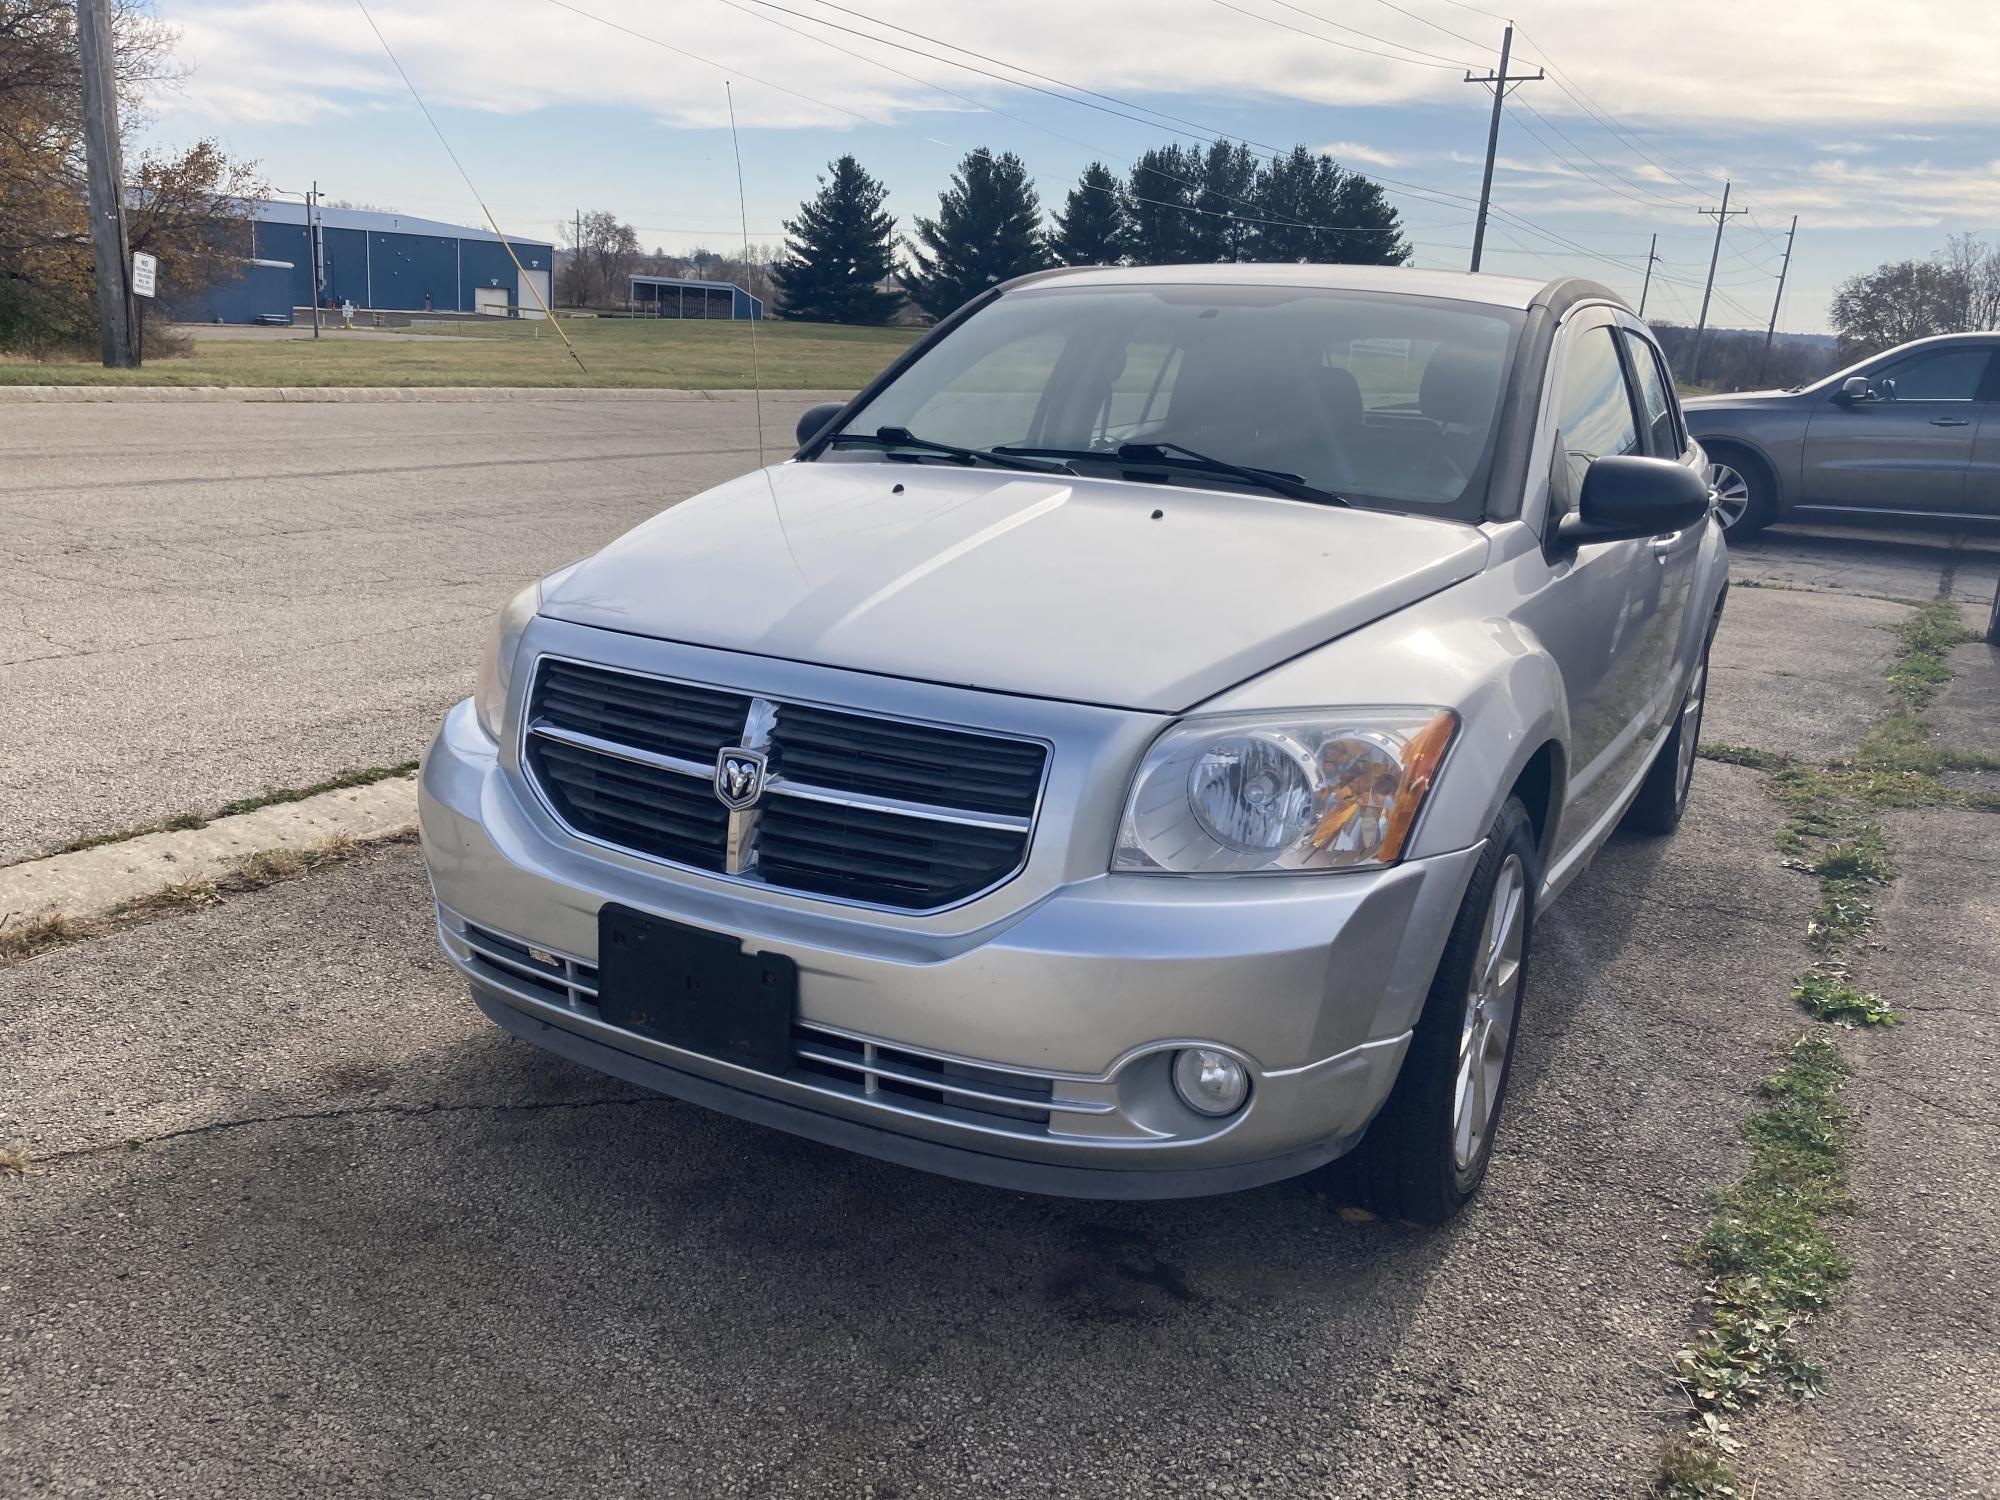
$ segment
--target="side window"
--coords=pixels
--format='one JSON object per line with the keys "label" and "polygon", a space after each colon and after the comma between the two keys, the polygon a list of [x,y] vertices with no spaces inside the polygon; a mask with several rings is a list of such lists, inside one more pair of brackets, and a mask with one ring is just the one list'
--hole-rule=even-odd
{"label": "side window", "polygon": [[1597,327],[1581,331],[1570,340],[1563,357],[1557,406],[1557,423],[1563,463],[1553,478],[1563,511],[1575,505],[1586,469],[1597,457],[1641,454],[1643,450],[1631,397],[1611,328]]}
{"label": "side window", "polygon": [[1680,458],[1684,446],[1675,416],[1670,389],[1655,351],[1649,342],[1628,330],[1624,334],[1648,430],[1650,454],[1657,457]]}
{"label": "side window", "polygon": [[1991,353],[1984,348],[1938,350],[1920,354],[1892,365],[1870,377],[1872,395],[1879,400],[1969,402],[1974,399]]}

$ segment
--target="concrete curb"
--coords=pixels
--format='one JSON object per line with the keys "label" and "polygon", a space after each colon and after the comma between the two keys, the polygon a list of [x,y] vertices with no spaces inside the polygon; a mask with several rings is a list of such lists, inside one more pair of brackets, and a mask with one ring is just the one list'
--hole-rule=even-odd
{"label": "concrete curb", "polygon": [[[81,403],[303,403],[453,403],[533,401],[552,402],[676,402],[751,399],[749,389],[699,390],[648,388],[482,387],[248,387],[94,385],[0,385],[0,404]],[[781,402],[846,401],[853,392],[783,389],[763,391],[764,398]]]}
{"label": "concrete curb", "polygon": [[208,881],[227,875],[242,857],[269,849],[311,849],[341,835],[362,843],[404,832],[416,822],[417,807],[415,773],[360,787],[346,788],[213,821],[201,829],[153,833],[105,845],[0,868],[0,921],[31,919],[58,913],[79,921],[105,916],[118,907],[172,885]]}

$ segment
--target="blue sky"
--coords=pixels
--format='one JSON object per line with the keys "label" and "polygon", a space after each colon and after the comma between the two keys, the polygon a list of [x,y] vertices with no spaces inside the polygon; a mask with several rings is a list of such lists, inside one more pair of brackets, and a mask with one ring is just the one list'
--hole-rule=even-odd
{"label": "blue sky", "polygon": [[[887,184],[898,216],[930,212],[955,162],[974,146],[1020,153],[1052,209],[1092,158],[1119,168],[1147,146],[1220,132],[1283,148],[1301,140],[1388,181],[1424,266],[1464,267],[1491,95],[1462,81],[1462,65],[1493,66],[1502,13],[1449,0],[928,0],[673,0],[372,0],[368,7],[504,229],[547,239],[572,210],[606,208],[638,226],[647,246],[730,248],[742,240],[723,80],[733,78],[751,240],[773,242],[830,157],[850,151]],[[1966,7],[1941,0],[1774,0],[1753,11],[1736,0],[1521,0],[1514,66],[1556,72],[1515,92],[1503,124],[1487,270],[1591,274],[1636,297],[1650,234],[1661,236],[1649,316],[1693,320],[1724,174],[1751,215],[1729,222],[1711,323],[1760,327],[1769,313],[1784,230],[1794,212],[1801,222],[1780,328],[1820,332],[1834,284],[1885,259],[1928,254],[1956,231],[2000,236],[2000,99],[1990,69],[2000,50],[2000,6]],[[317,179],[331,197],[470,224],[480,209],[403,87],[354,0],[246,4],[156,0],[159,17],[179,28],[187,79],[153,99],[143,140],[169,145],[210,134],[288,191]],[[1115,97],[1089,109],[1015,67]]]}

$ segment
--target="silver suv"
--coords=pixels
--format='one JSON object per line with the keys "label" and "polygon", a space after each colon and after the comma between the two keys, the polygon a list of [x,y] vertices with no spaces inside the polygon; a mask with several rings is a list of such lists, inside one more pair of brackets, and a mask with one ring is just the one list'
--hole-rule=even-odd
{"label": "silver suv", "polygon": [[890,1160],[1010,1188],[1124,1198],[1218,1193],[1302,1173],[1359,1148],[1355,1181],[1384,1212],[1438,1221],[1466,1201],[1486,1172],[1515,1042],[1535,920],[1622,820],[1665,834],[1686,806],[1726,560],[1704,471],[1647,328],[1603,287],[1385,269],[1278,265],[1055,271],[993,289],[947,320],[852,402],[806,413],[795,458],[692,498],[525,590],[500,614],[473,699],[452,710],[422,769],[422,827],[443,946],[501,1028],[580,1063],[732,1114]]}

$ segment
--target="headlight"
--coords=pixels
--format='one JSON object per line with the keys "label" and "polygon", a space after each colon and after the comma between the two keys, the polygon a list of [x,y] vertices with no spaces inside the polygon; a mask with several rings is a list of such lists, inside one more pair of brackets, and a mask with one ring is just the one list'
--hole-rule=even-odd
{"label": "headlight", "polygon": [[1164,733],[1139,768],[1120,830],[1113,870],[1165,873],[1292,872],[1390,864],[1400,857],[1418,812],[1459,724],[1454,712],[1436,709],[1371,709],[1302,717],[1189,720]]}
{"label": "headlight", "polygon": [[478,723],[492,739],[499,741],[503,715],[513,675],[514,661],[522,635],[539,610],[541,603],[541,586],[538,581],[521,590],[500,613],[491,632],[479,666],[474,702]]}

